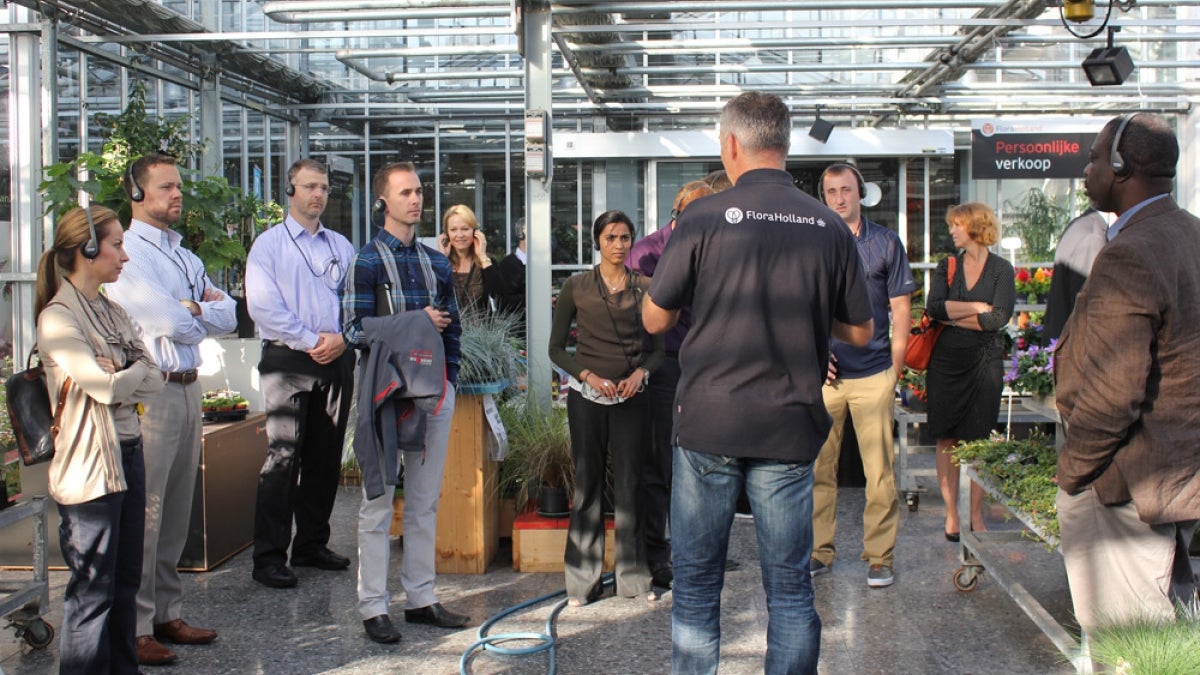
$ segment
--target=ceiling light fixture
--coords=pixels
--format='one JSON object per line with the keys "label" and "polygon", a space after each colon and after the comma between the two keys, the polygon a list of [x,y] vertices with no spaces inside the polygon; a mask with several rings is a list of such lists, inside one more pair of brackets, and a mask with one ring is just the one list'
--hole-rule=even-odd
{"label": "ceiling light fixture", "polygon": [[1092,86],[1110,86],[1122,84],[1135,68],[1134,64],[1128,50],[1124,47],[1113,47],[1114,34],[1120,27],[1110,27],[1108,29],[1108,42],[1107,47],[1094,48],[1081,64],[1089,81]]}
{"label": "ceiling light fixture", "polygon": [[823,144],[827,142],[834,128],[834,124],[827,120],[823,120],[820,116],[820,107],[816,107],[816,118],[808,132],[809,136]]}

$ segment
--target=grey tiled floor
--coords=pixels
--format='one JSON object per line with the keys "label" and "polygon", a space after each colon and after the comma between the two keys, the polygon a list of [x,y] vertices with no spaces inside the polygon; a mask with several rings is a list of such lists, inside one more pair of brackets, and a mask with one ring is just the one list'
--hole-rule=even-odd
{"label": "grey tiled floor", "polygon": [[[562,575],[513,573],[506,545],[485,576],[445,575],[439,578],[439,596],[446,606],[472,615],[472,627],[459,632],[403,623],[402,598],[394,598],[392,614],[405,638],[394,646],[377,645],[365,638],[355,606],[355,573],[299,569],[300,587],[289,590],[268,589],[250,580],[251,561],[247,550],[210,573],[186,575],[185,620],[220,631],[220,639],[211,646],[179,647],[180,661],[172,667],[143,669],[147,674],[295,673],[394,673],[437,674],[458,672],[460,654],[474,641],[478,624],[501,609],[562,588]],[[1042,674],[1072,672],[1052,645],[994,582],[985,576],[975,593],[955,592],[950,580],[957,563],[957,548],[942,539],[943,508],[937,496],[926,494],[917,513],[902,509],[895,585],[886,589],[866,588],[866,563],[858,560],[863,490],[843,488],[839,505],[838,557],[831,573],[815,579],[818,610],[824,623],[820,672],[829,674],[866,673]],[[558,622],[558,669],[564,674],[640,674],[669,672],[671,595],[656,603],[610,597],[586,607],[565,609]],[[744,564],[728,574],[723,599],[722,673],[761,673],[767,615],[757,564],[752,521],[738,519],[733,526],[732,556]],[[1034,542],[1020,542],[1005,550],[1004,560],[1060,621],[1069,614],[1069,602],[1061,560]],[[46,651],[32,651],[6,631],[0,634],[0,667],[9,675],[55,673],[57,641]],[[354,556],[357,491],[346,489],[339,494],[333,524],[332,548]],[[506,657],[486,653],[472,660],[472,673],[546,673],[548,656]],[[541,632],[552,601],[518,614],[491,632]],[[66,573],[54,572],[51,579],[51,608],[46,618],[58,628]],[[399,571],[394,558],[391,587],[399,588]],[[1008,528],[995,511],[994,526]]]}

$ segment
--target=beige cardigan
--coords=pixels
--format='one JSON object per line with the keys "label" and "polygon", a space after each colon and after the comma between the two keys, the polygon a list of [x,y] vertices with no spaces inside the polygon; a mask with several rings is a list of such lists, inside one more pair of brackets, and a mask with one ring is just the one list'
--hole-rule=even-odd
{"label": "beige cardigan", "polygon": [[[49,467],[49,493],[60,504],[78,504],[127,489],[120,454],[120,447],[112,411],[115,405],[132,405],[148,399],[162,390],[164,385],[162,373],[146,351],[126,313],[117,305],[105,299],[121,334],[123,344],[111,345],[95,333],[87,319],[80,294],[64,279],[59,291],[38,317],[37,340],[54,406],[66,376],[72,379],[63,407],[60,430],[55,442],[55,455]],[[113,374],[103,372],[96,360],[97,355],[103,355],[126,367]],[[136,359],[126,365],[126,345]]]}

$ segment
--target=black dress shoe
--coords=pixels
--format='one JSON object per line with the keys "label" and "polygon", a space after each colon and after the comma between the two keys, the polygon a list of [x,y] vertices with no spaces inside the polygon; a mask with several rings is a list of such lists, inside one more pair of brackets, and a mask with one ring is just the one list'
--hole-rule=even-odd
{"label": "black dress shoe", "polygon": [[347,569],[352,561],[348,558],[323,547],[314,553],[306,555],[293,555],[291,561],[292,567],[315,567],[324,570],[337,571]]}
{"label": "black dress shoe", "polygon": [[405,610],[405,620],[410,623],[423,623],[445,628],[458,628],[466,625],[471,620],[468,616],[455,613],[445,609],[439,602],[425,607]]}
{"label": "black dress shoe", "polygon": [[398,642],[402,636],[394,627],[388,614],[384,614],[363,621],[364,628],[369,638],[377,643],[386,644]]}
{"label": "black dress shoe", "polygon": [[274,588],[289,588],[297,586],[297,578],[287,566],[282,564],[277,564],[266,567],[256,568],[252,571],[252,578],[262,584]]}

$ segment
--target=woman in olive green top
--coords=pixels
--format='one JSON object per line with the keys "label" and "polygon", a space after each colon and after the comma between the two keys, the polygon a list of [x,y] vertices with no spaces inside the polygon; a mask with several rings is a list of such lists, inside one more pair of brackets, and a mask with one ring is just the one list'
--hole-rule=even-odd
{"label": "woman in olive green top", "polygon": [[[549,347],[550,360],[571,375],[568,414],[574,458],[576,487],[572,505],[565,560],[566,590],[572,607],[586,604],[600,597],[604,550],[604,522],[601,499],[606,476],[606,454],[611,452],[615,494],[616,594],[624,597],[649,596],[651,581],[643,544],[637,500],[640,469],[649,450],[648,394],[643,393],[650,374],[664,358],[663,336],[653,336],[651,353],[644,350],[646,335],[640,322],[640,307],[651,279],[627,269],[624,264],[632,244],[634,227],[628,216],[614,209],[599,216],[593,225],[593,238],[601,260],[593,269],[574,275],[565,282],[557,300]],[[567,336],[573,320],[579,332],[574,356],[566,351]]]}

